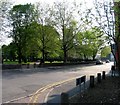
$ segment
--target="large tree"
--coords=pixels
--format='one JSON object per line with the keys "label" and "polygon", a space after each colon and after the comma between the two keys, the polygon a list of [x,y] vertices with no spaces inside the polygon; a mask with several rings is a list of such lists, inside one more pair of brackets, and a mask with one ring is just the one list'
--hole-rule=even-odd
{"label": "large tree", "polygon": [[73,45],[72,45],[74,37],[75,37],[75,31],[76,23],[74,19],[73,13],[75,8],[68,6],[70,5],[66,2],[57,2],[59,3],[54,3],[53,9],[55,10],[52,10],[53,15],[53,19],[52,22],[54,26],[58,31],[60,35],[60,38],[62,42],[61,41],[62,45],[61,48],[63,52],[64,63],[68,62],[67,61],[68,53],[69,50],[73,48]]}
{"label": "large tree", "polygon": [[[29,40],[31,34],[30,33],[31,29],[30,31],[30,25],[33,24],[31,23],[36,21],[36,11],[34,7],[34,5],[30,4],[26,4],[24,5],[17,5],[13,6],[13,7],[10,11],[10,15],[12,28],[12,32],[11,36],[13,40],[16,45],[17,48],[18,60],[20,64],[22,60],[22,58],[27,58],[26,57],[26,49],[28,45],[27,43],[28,41],[26,40]],[[27,59],[23,59],[25,60]]]}
{"label": "large tree", "polygon": [[36,3],[38,4],[36,5],[38,17],[37,22],[38,24],[36,28],[37,28],[37,35],[38,35],[36,40],[37,42],[38,48],[39,50],[42,54],[42,63],[44,63],[45,59],[54,55],[54,56],[56,55],[58,56],[57,52],[59,48],[60,43],[58,42],[60,41],[59,38],[59,34],[56,29],[52,26],[51,18],[52,18],[51,8],[50,8],[49,4]]}
{"label": "large tree", "polygon": [[54,30],[54,27],[47,25],[43,26],[39,24],[38,24],[37,28],[36,26],[38,34],[36,35],[38,35],[36,40],[39,51],[42,53],[42,62],[43,64],[45,60],[52,57],[58,57],[59,56],[58,52],[59,53],[60,48],[59,44],[60,46],[59,34],[56,30],[55,28]]}
{"label": "large tree", "polygon": [[3,45],[2,47],[2,51],[3,57],[2,55],[3,59],[3,60],[8,61],[6,60],[15,61],[18,55],[17,56],[17,52],[16,47],[14,43],[10,43],[9,45]]}
{"label": "large tree", "polygon": [[86,59],[93,58],[94,61],[96,56],[96,55],[103,46],[104,44],[105,37],[101,37],[103,33],[103,31],[102,33],[98,27],[94,27],[94,28],[87,30],[83,32],[78,32],[77,36],[76,37],[76,45],[77,51],[81,56],[82,58]]}
{"label": "large tree", "polygon": [[116,48],[116,64],[117,68],[119,71],[119,76],[120,74],[120,0],[119,2],[115,2],[114,8],[115,14],[115,35],[114,40]]}
{"label": "large tree", "polygon": [[[104,34],[108,36],[108,42],[111,46],[111,50],[113,54],[115,59],[115,64],[117,65],[115,65],[120,72],[120,53],[119,49],[120,45],[120,39],[119,24],[120,26],[119,22],[120,18],[119,12],[120,12],[119,4],[120,4],[119,2],[115,3],[115,6],[113,2],[114,1],[99,1],[99,2],[96,0],[95,1],[95,6],[96,14],[93,15],[94,20],[96,20],[98,24],[97,25],[103,30]],[[115,45],[113,49],[113,44]],[[116,53],[117,51],[117,55]]]}

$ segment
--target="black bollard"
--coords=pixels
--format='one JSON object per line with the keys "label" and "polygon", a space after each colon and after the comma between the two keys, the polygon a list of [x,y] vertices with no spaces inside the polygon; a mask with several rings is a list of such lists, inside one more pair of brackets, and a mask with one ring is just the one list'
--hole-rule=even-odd
{"label": "black bollard", "polygon": [[104,81],[105,77],[105,71],[103,71],[102,74],[102,78]]}
{"label": "black bollard", "polygon": [[101,83],[101,73],[97,73],[97,82],[100,83]]}
{"label": "black bollard", "polygon": [[93,88],[94,86],[94,76],[90,76],[90,87]]}
{"label": "black bollard", "polygon": [[115,66],[113,65],[111,66],[112,76],[115,76]]}
{"label": "black bollard", "polygon": [[61,93],[61,105],[69,105],[69,97],[67,93]]}

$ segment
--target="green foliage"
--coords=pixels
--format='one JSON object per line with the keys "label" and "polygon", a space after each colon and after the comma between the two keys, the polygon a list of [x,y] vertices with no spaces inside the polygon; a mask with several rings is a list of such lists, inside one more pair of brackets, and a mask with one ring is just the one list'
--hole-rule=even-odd
{"label": "green foliage", "polygon": [[115,25],[115,31],[116,29],[115,37],[115,41],[116,41],[120,42],[120,29],[119,31],[120,23],[120,5],[119,7],[120,3],[120,2],[116,2],[114,7],[113,8],[115,12],[115,22],[116,20]]}
{"label": "green foliage", "polygon": [[58,55],[60,48],[59,35],[57,31],[51,26],[47,25],[49,26],[45,25],[47,26],[38,25],[37,28],[38,34],[36,35],[38,35],[36,39],[38,48],[41,52],[44,51],[44,55],[41,56],[50,57],[56,57],[60,56]]}
{"label": "green foliage", "polygon": [[25,59],[23,59],[26,63],[26,57],[27,55],[26,48],[27,50],[29,45],[28,40],[30,40],[32,34],[31,33],[31,24],[35,21],[36,17],[36,11],[34,7],[34,5],[28,4],[24,5],[17,5],[13,6],[13,7],[10,11],[11,24],[13,28],[11,36],[13,39],[13,40],[17,47],[17,51],[19,62],[20,64],[23,57]]}
{"label": "green foliage", "polygon": [[54,4],[53,16],[53,20],[54,26],[58,31],[60,35],[61,45],[62,52],[60,53],[63,53],[64,62],[67,62],[67,58],[70,51],[74,47],[73,43],[74,41],[76,24],[77,23],[75,19],[74,21],[73,14],[74,8],[71,7],[70,9],[69,6],[66,2],[59,2]]}
{"label": "green foliage", "polygon": [[7,61],[9,59],[11,61],[15,61],[16,60],[18,56],[17,53],[17,49],[15,43],[10,43],[8,46],[4,45],[2,46],[2,50],[3,56],[2,56],[5,61]]}
{"label": "green foliage", "polygon": [[95,59],[95,57],[97,53],[100,49],[104,43],[104,38],[99,37],[102,36],[103,33],[101,32],[99,28],[95,27],[89,30],[84,31],[86,32],[78,32],[76,38],[77,43],[76,41],[77,54],[78,52],[82,57],[82,58],[86,59],[91,58]]}
{"label": "green foliage", "polygon": [[[19,63],[23,61],[25,62],[28,60],[34,61],[38,59],[38,58],[43,59],[43,63],[46,59],[52,58],[53,59],[57,58],[62,59],[64,59],[64,62],[66,62],[68,58],[72,58],[89,59],[93,58],[94,60],[96,55],[103,45],[105,41],[104,42],[105,38],[100,28],[96,27],[90,27],[91,23],[91,21],[89,17],[87,12],[86,15],[82,15],[79,22],[75,19],[73,14],[74,10],[74,8],[68,8],[68,4],[60,3],[61,2],[54,4],[54,8],[44,7],[39,6],[35,8],[35,6],[31,4],[19,5],[14,5],[10,12],[11,23],[12,27],[13,27],[11,36],[13,40],[12,44],[8,46],[4,46],[4,52],[5,56],[9,51],[9,55],[13,55],[11,56],[19,59]],[[14,46],[15,50],[11,50],[14,47],[10,47],[10,46]],[[12,51],[7,50],[9,49]]]}
{"label": "green foliage", "polygon": [[111,52],[111,47],[110,46],[106,46],[102,49],[101,53],[101,57],[107,57],[109,53],[110,55]]}

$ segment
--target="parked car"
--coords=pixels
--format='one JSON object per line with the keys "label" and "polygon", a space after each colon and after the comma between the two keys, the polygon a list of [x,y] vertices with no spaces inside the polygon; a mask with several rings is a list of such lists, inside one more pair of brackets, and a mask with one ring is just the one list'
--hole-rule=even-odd
{"label": "parked car", "polygon": [[106,63],[109,63],[111,61],[107,60],[106,59]]}
{"label": "parked car", "polygon": [[97,60],[96,63],[96,65],[100,64],[104,64],[103,63],[101,60]]}

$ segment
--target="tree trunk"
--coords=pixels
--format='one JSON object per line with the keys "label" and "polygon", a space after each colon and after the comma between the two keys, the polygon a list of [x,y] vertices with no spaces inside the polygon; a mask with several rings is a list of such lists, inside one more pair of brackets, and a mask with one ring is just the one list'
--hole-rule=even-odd
{"label": "tree trunk", "polygon": [[44,63],[45,61],[45,50],[43,48],[42,55],[42,59],[41,63]]}
{"label": "tree trunk", "polygon": [[93,55],[93,60],[95,60],[95,56],[97,55]]}
{"label": "tree trunk", "polygon": [[85,54],[84,55],[84,60],[88,59],[87,58]]}
{"label": "tree trunk", "polygon": [[116,53],[117,59],[116,63],[117,61],[116,66],[119,73],[119,77],[120,75],[120,43],[119,41],[116,45]]}
{"label": "tree trunk", "polygon": [[22,62],[22,54],[21,49],[22,48],[18,47],[18,63],[21,64]]}
{"label": "tree trunk", "polygon": [[67,61],[67,52],[64,48],[64,63],[68,62]]}

